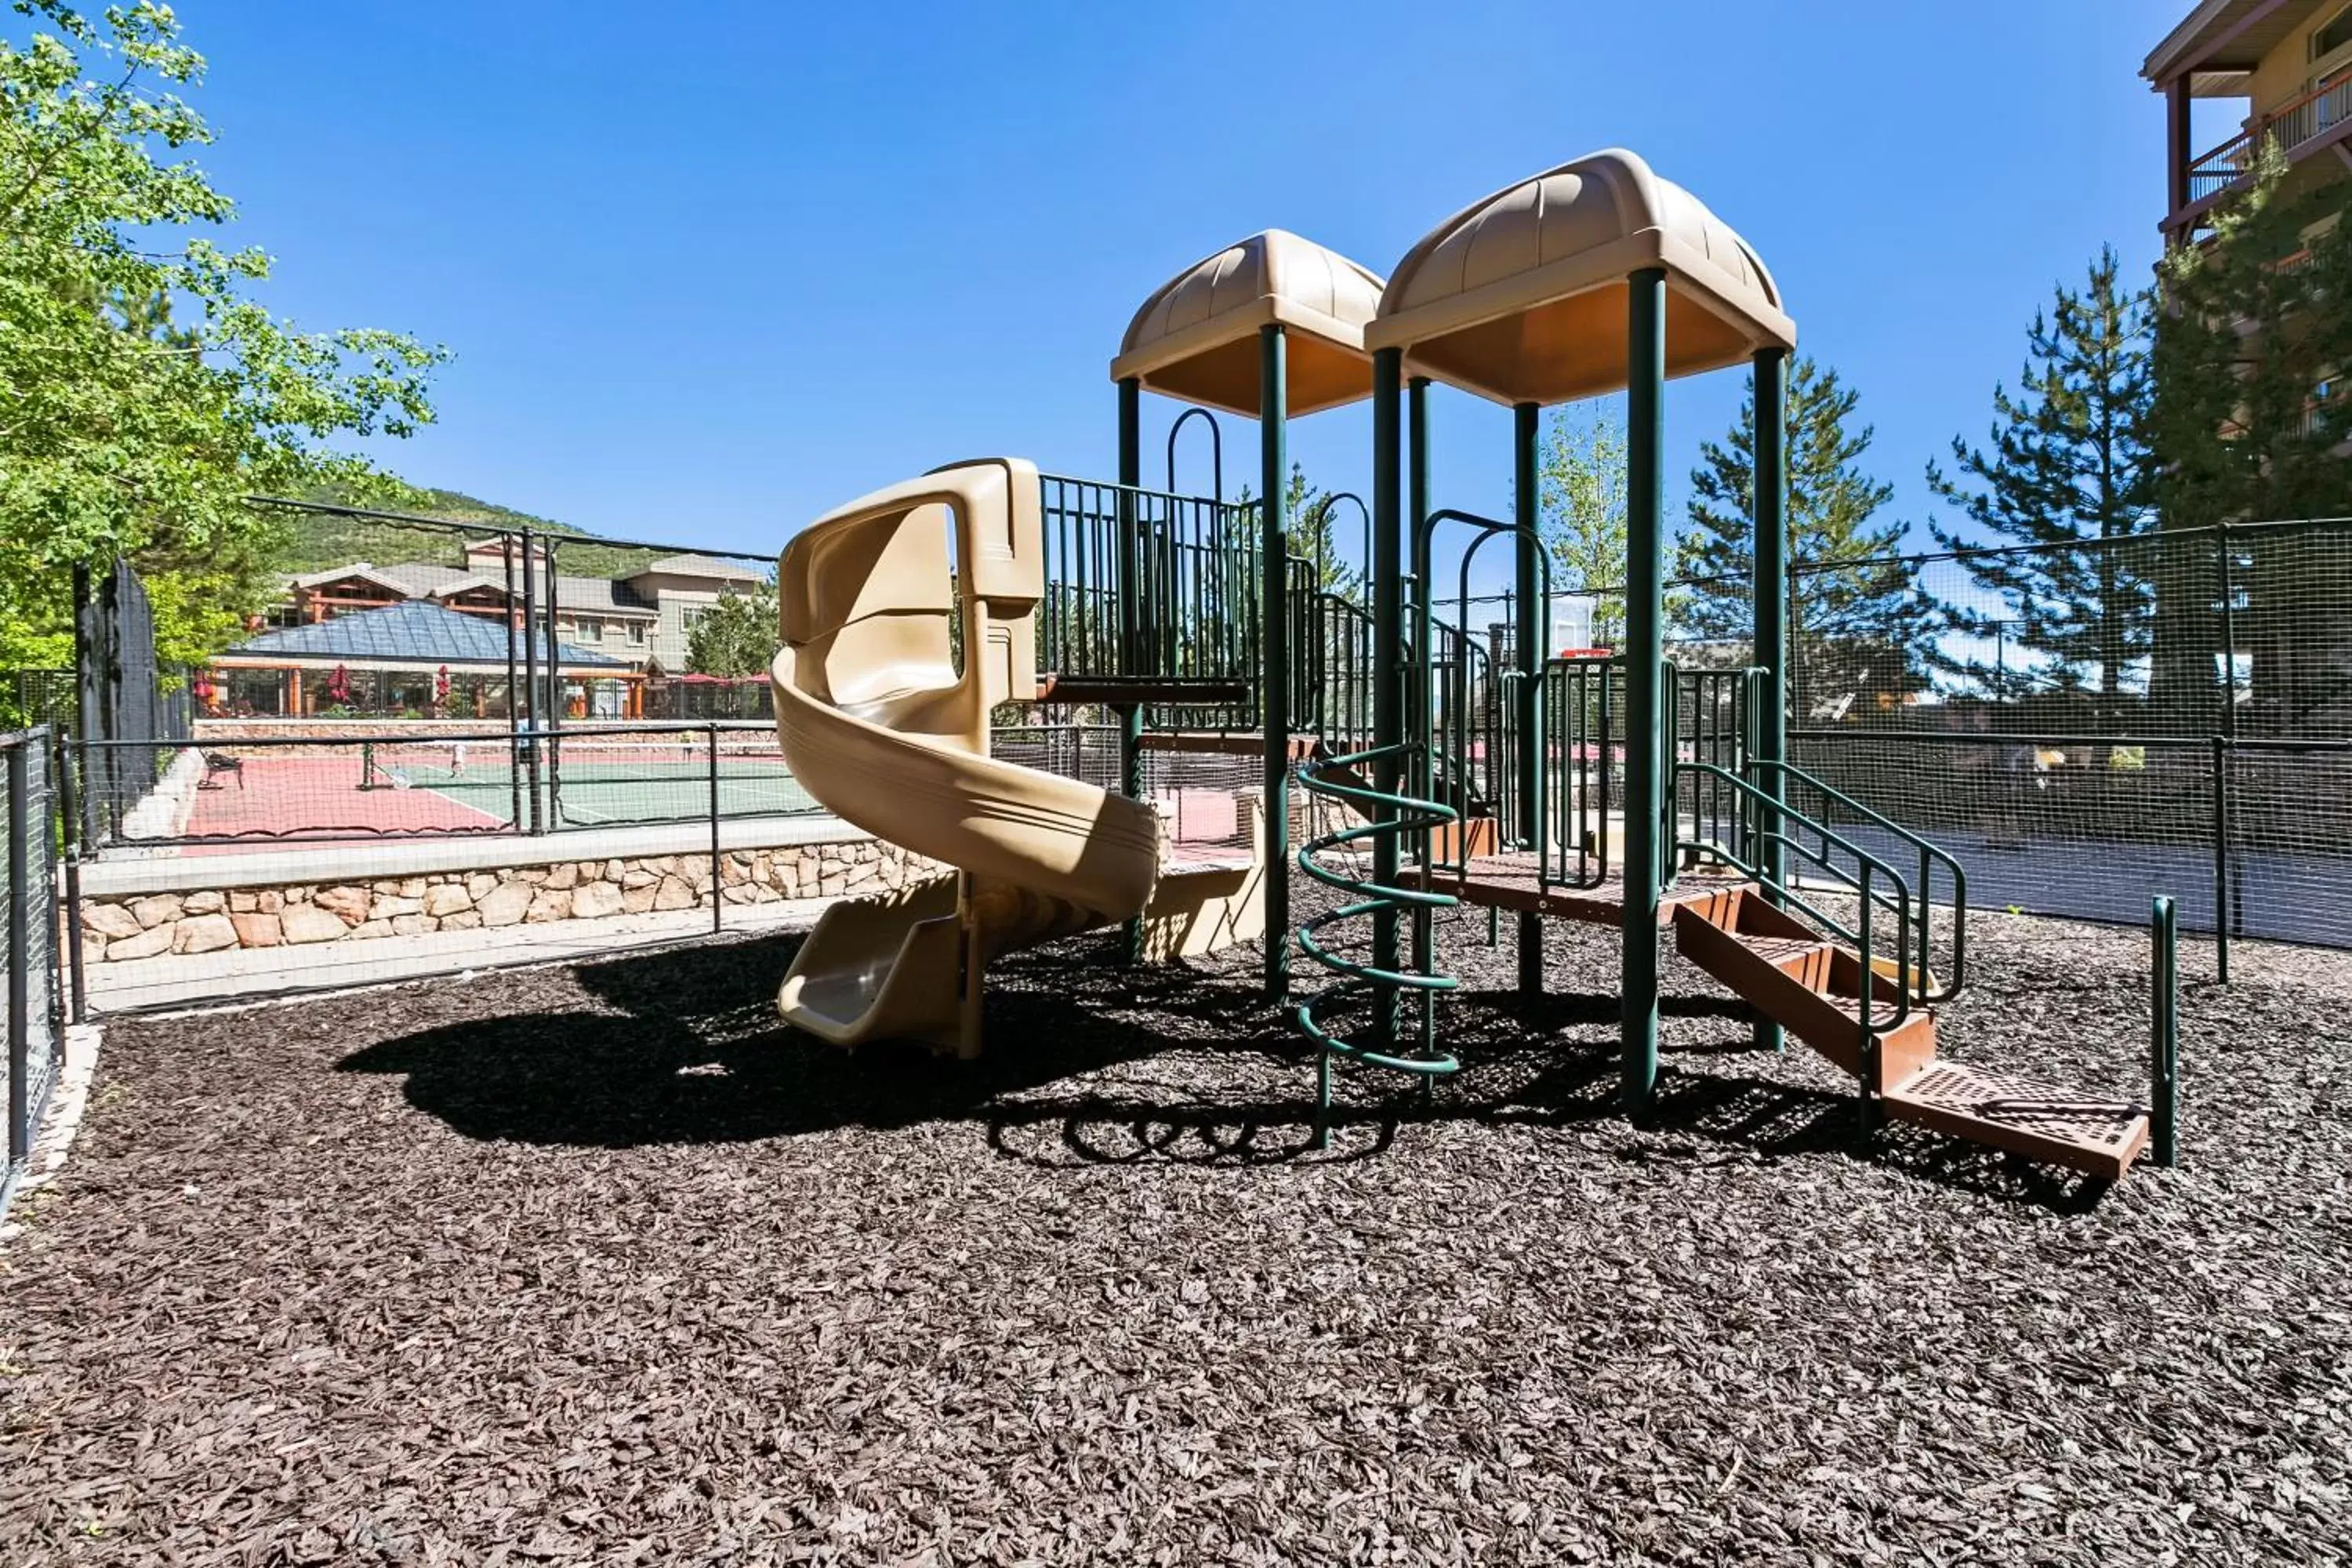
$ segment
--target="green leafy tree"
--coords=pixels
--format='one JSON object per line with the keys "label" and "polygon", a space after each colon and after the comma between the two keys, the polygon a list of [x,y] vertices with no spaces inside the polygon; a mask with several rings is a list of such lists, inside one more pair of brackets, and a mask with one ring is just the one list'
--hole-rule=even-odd
{"label": "green leafy tree", "polygon": [[247,296],[271,268],[258,248],[225,249],[208,236],[232,220],[233,207],[190,155],[212,132],[179,94],[201,82],[205,61],[184,43],[169,8],[143,0],[86,16],[58,0],[19,0],[23,32],[0,38],[0,666],[62,663],[70,657],[70,569],[127,556],[146,578],[159,614],[159,649],[167,663],[198,658],[237,635],[244,616],[267,602],[278,524],[244,505],[245,495],[338,481],[399,497],[403,489],[332,443],[375,434],[405,436],[431,417],[425,378],[444,354],[389,331],[299,332]]}
{"label": "green leafy tree", "polygon": [[1538,453],[1538,526],[1554,562],[1554,587],[1563,593],[1593,595],[1592,642],[1599,647],[1619,647],[1624,631],[1623,595],[1628,547],[1626,435],[1622,413],[1613,401],[1554,411],[1544,423]]}
{"label": "green leafy tree", "polygon": [[1947,621],[1958,634],[1937,662],[2000,699],[2015,698],[2029,689],[2095,689],[2101,721],[2117,723],[2122,679],[2152,642],[2153,552],[2116,542],[2154,528],[2154,468],[2143,425],[2150,390],[2150,294],[2120,285],[2118,261],[2110,247],[2093,263],[2081,290],[2059,287],[2049,312],[2036,312],[2017,390],[1996,386],[1989,447],[1952,442],[1953,472],[1929,463],[1927,482],[1971,525],[1968,531],[1930,523],[1937,542],[1953,551],[1990,545],[2085,546],[1963,556],[1960,563],[1976,585],[1998,600],[1997,611],[1948,605]]}
{"label": "green leafy tree", "polygon": [[[2156,322],[2151,429],[2163,466],[2155,482],[2164,528],[2344,515],[2352,488],[2352,225],[2341,221],[2341,184],[2296,196],[2287,190],[2284,158],[2266,141],[2247,191],[2215,210],[2210,243],[2174,247],[2161,268],[2166,306]],[[2267,647],[2249,648],[2255,707],[2291,730],[2351,704],[2352,556],[2336,549],[2261,550],[2234,582],[2242,623],[2288,631]],[[2160,581],[2153,696],[2168,714],[2207,711],[2214,700],[2217,595],[2210,571],[2191,571],[2185,554],[2180,570]]]}
{"label": "green leafy tree", "polygon": [[[1801,718],[1822,703],[1917,690],[1925,684],[1917,650],[1924,647],[1933,619],[1904,565],[1885,560],[1900,545],[1903,524],[1876,521],[1893,490],[1861,467],[1874,432],[1854,423],[1859,396],[1831,370],[1801,356],[1791,363],[1788,395],[1788,510],[1790,559],[1801,565],[1788,620],[1795,709]],[[1724,442],[1705,442],[1692,481],[1689,521],[1675,551],[1677,575],[1685,579],[1676,630],[1701,643],[1745,645],[1752,636],[1753,500],[1755,490],[1755,407],[1751,392]]]}
{"label": "green leafy tree", "polygon": [[778,595],[771,584],[753,590],[725,595],[704,611],[688,633],[687,667],[693,673],[732,679],[759,675],[768,671],[781,645]]}

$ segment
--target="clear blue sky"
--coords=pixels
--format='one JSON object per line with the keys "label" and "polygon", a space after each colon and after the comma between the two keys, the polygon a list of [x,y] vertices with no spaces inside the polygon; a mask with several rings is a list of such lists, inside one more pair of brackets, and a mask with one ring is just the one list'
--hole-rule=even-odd
{"label": "clear blue sky", "polygon": [[[2033,310],[2111,240],[2137,276],[2155,259],[2161,185],[2162,107],[2135,71],[2188,0],[1990,0],[1450,4],[1065,5],[493,5],[373,0],[308,5],[184,0],[181,20],[213,68],[198,100],[221,134],[205,162],[243,208],[236,237],[280,258],[268,300],[305,326],[387,325],[450,345],[437,427],[383,454],[402,473],[596,531],[769,552],[805,519],[863,490],[964,455],[1025,454],[1051,470],[1110,476],[1116,429],[1107,365],[1133,308],[1182,265],[1265,226],[1291,227],[1384,272],[1427,227],[1474,197],[1580,153],[1621,143],[1696,192],[1758,247],[1780,280],[1806,346],[1858,387],[1901,517],[1925,514],[1922,467],[1958,430],[1981,437],[1995,381],[2015,375]],[[1508,411],[1440,392],[1434,490],[1442,505],[1507,505]],[[1368,489],[1369,414],[1357,408],[1297,426],[1293,447],[1319,484]],[[1728,423],[1740,376],[1676,382],[1668,398],[1675,508],[1698,442]],[[1252,426],[1233,421],[1229,487],[1254,467]],[[1175,407],[1150,400],[1148,453]]]}

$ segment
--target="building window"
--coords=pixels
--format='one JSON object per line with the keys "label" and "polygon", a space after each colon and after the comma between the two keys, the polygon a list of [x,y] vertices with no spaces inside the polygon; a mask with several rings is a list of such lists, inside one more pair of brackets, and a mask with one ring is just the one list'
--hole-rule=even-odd
{"label": "building window", "polygon": [[2347,6],[2311,35],[2310,58],[2315,62],[2319,62],[2352,43],[2352,6]]}
{"label": "building window", "polygon": [[632,644],[641,646],[646,643],[647,628],[643,621],[634,621],[629,624],[629,639]]}
{"label": "building window", "polygon": [[579,639],[586,641],[601,641],[604,636],[604,622],[601,617],[581,616],[576,619],[576,632]]}
{"label": "building window", "polygon": [[708,612],[708,607],[700,605],[681,606],[680,616],[681,630],[691,632]]}

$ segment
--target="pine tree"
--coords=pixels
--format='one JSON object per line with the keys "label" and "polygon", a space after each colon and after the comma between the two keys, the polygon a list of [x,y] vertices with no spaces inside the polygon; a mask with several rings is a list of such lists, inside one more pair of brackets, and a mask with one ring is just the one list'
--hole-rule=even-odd
{"label": "pine tree", "polygon": [[1937,542],[1952,551],[1995,545],[2084,547],[1964,556],[1960,563],[1976,585],[2000,601],[1997,612],[1948,604],[1946,623],[1961,637],[1944,643],[1936,662],[2006,701],[2032,689],[2079,689],[2095,681],[2101,721],[2120,722],[2119,696],[2126,671],[2151,647],[2154,552],[2113,542],[2151,530],[2154,470],[2143,425],[2150,391],[2148,292],[2121,287],[2116,255],[2107,247],[2092,265],[2081,291],[2059,286],[2050,311],[2035,313],[2017,393],[1997,385],[1990,447],[1975,448],[1956,436],[1951,445],[1956,474],[1929,463],[1927,482],[1973,526],[1972,534],[1930,523]]}
{"label": "pine tree", "polygon": [[[1339,528],[1354,515],[1353,507],[1335,506],[1336,494],[1310,485],[1301,464],[1294,463],[1285,493],[1285,533],[1287,552],[1292,557],[1314,563],[1317,585],[1320,591],[1356,603],[1365,575],[1360,565],[1349,563],[1350,546],[1339,536]],[[1251,487],[1243,486],[1237,504],[1248,508],[1255,499]]]}
{"label": "pine tree", "polygon": [[2158,492],[2167,527],[2334,515],[2343,512],[2352,464],[2340,450],[2352,437],[2352,399],[2343,389],[2352,364],[2352,226],[2340,222],[2340,185],[2290,199],[2282,189],[2286,169],[2274,143],[2265,143],[2248,193],[2216,211],[2210,242],[2174,247],[2162,265],[2168,308],[2156,323],[2152,426],[2166,464]]}
{"label": "pine tree", "polygon": [[[1892,495],[1892,487],[1871,477],[1859,466],[1874,437],[1870,426],[1853,426],[1859,396],[1831,370],[1801,356],[1791,366],[1788,390],[1788,514],[1790,560],[1798,566],[1788,619],[1795,711],[1801,719],[1821,707],[1866,692],[1880,696],[1918,689],[1924,685],[1917,657],[1932,617],[1904,565],[1885,560],[1900,544],[1903,524],[1873,522]],[[1689,523],[1676,545],[1676,575],[1683,579],[1675,635],[1705,643],[1745,646],[1752,632],[1755,408],[1751,392],[1725,443],[1704,443],[1701,465],[1693,470]]]}
{"label": "pine tree", "polygon": [[[2344,515],[2352,498],[2352,399],[2345,384],[2352,365],[2352,225],[2341,221],[2341,186],[2290,196],[2284,157],[2266,142],[2247,193],[2216,211],[2210,242],[2171,250],[2162,268],[2166,307],[2156,322],[2151,437],[2163,460],[2155,492],[2165,529]],[[2273,647],[2251,653],[2252,699],[2284,729],[2304,729],[2352,704],[2352,558],[2334,550],[2270,548],[2256,552],[2231,582],[2241,622],[2277,629]],[[2200,708],[2212,701],[2216,554],[2202,572],[2159,584],[2155,680],[2168,709]]]}

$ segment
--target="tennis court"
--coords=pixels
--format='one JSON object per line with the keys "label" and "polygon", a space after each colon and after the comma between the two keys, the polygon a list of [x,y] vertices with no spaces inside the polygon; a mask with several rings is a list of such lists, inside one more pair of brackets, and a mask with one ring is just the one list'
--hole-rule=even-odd
{"label": "tennis court", "polygon": [[771,731],[743,731],[709,735],[578,734],[519,742],[506,734],[457,738],[381,738],[293,748],[243,742],[203,747],[204,777],[175,837],[184,840],[465,835],[705,820],[714,814],[725,818],[813,812],[820,808],[792,778]]}

